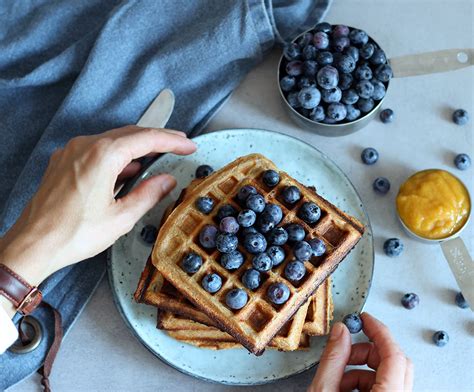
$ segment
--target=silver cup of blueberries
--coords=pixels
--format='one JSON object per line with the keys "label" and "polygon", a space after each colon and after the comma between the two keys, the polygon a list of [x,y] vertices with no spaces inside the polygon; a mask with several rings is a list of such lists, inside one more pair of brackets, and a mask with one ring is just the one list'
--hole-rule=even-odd
{"label": "silver cup of blueberries", "polygon": [[[301,34],[285,47],[279,63],[278,72],[279,90],[285,106],[290,116],[299,126],[325,136],[342,136],[350,134],[362,128],[379,113],[393,73],[384,51],[365,31],[344,25],[333,25],[323,22]],[[393,113],[389,110],[380,117],[388,123]]]}

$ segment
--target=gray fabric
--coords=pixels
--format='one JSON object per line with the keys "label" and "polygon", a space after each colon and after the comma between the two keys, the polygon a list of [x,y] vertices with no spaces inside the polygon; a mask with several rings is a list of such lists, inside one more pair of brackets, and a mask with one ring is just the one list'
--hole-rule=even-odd
{"label": "gray fabric", "polygon": [[[227,98],[250,69],[260,62],[263,56],[276,42],[280,43],[320,20],[326,11],[330,0],[250,0],[244,1],[202,0],[122,1],[114,0],[24,1],[0,2],[0,116],[2,129],[0,137],[0,163],[2,170],[0,181],[0,235],[4,234],[15,221],[37,188],[51,153],[76,135],[94,134],[116,127],[136,122],[157,94],[165,87],[172,88],[176,97],[176,108],[167,126],[194,134],[198,132]],[[105,272],[105,252],[90,260],[60,271],[43,284],[44,298],[61,311],[65,329],[70,328]],[[40,366],[52,338],[52,317],[46,309],[35,312],[48,336],[32,354],[16,355],[8,352],[0,357],[0,388],[7,388],[33,372]]]}

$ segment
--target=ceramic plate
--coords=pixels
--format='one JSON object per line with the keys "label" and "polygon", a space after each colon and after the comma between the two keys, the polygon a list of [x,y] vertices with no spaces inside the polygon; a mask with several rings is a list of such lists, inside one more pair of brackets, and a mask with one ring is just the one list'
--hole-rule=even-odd
{"label": "ceramic plate", "polygon": [[312,338],[310,351],[284,353],[269,349],[259,358],[242,349],[234,349],[217,351],[199,348],[178,342],[156,328],[156,311],[152,307],[135,303],[133,296],[139,277],[151,248],[140,240],[140,231],[144,225],[159,223],[165,207],[177,198],[181,190],[189,184],[198,165],[206,163],[217,169],[241,156],[258,152],[268,157],[279,167],[304,184],[316,186],[319,193],[341,209],[358,218],[367,228],[366,234],[333,275],[333,292],[335,311],[335,320],[340,320],[345,314],[361,310],[366,300],[370,286],[374,265],[373,240],[369,220],[359,196],[350,181],[331,159],[313,147],[301,141],[279,133],[250,129],[233,129],[205,134],[194,139],[198,145],[198,151],[190,156],[183,157],[167,154],[156,161],[137,181],[135,185],[150,175],[165,172],[175,176],[178,183],[176,190],[139,221],[131,232],[118,240],[111,249],[109,256],[109,277],[117,306],[126,322],[140,341],[159,358],[180,371],[199,378],[223,384],[252,385],[270,382],[300,373],[316,364],[326,342],[326,337]]}

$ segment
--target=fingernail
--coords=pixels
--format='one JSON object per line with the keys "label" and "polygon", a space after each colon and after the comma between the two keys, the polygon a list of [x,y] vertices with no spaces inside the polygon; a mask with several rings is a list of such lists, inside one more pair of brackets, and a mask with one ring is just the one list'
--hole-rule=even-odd
{"label": "fingernail", "polygon": [[344,327],[342,323],[340,322],[338,322],[332,327],[330,335],[329,340],[333,341],[338,339],[341,337],[343,330]]}
{"label": "fingernail", "polygon": [[166,194],[170,192],[175,186],[176,185],[176,181],[173,177],[169,176],[165,176],[162,178],[161,185],[162,191]]}

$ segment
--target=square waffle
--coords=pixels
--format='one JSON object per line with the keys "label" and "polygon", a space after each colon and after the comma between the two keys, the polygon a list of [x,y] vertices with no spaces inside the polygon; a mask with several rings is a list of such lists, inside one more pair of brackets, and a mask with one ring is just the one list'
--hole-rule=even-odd
{"label": "square waffle", "polygon": [[[354,218],[347,215],[316,193],[306,188],[284,172],[280,172],[280,183],[274,188],[265,187],[261,180],[262,173],[269,169],[278,170],[271,161],[259,154],[253,154],[238,159],[193,186],[188,195],[171,213],[161,228],[152,253],[152,262],[159,272],[191,302],[202,311],[222,330],[233,336],[236,340],[253,353],[259,355],[283,326],[307,300],[324,280],[329,276],[362,236],[364,229],[363,225]],[[281,265],[263,274],[263,283],[256,291],[247,290],[241,282],[241,275],[251,264],[251,256],[239,245],[239,251],[243,253],[246,260],[243,266],[234,273],[225,269],[219,264],[217,250],[207,250],[201,247],[198,240],[200,229],[207,224],[216,224],[215,213],[223,204],[230,204],[240,210],[236,197],[239,188],[248,184],[254,186],[265,198],[267,202],[280,205],[285,215],[280,225],[284,226],[289,223],[298,223],[304,227],[308,238],[318,237],[325,242],[327,250],[323,256],[315,258],[306,263],[306,275],[298,284],[294,284],[283,276],[283,270],[292,257],[287,258]],[[290,288],[290,297],[284,305],[275,305],[266,297],[266,290],[273,282],[282,282]],[[321,209],[321,218],[315,225],[309,225],[298,217],[297,212],[301,204],[306,201],[315,202]],[[248,303],[238,311],[231,310],[225,303],[225,296],[233,288],[245,289],[249,297]],[[181,259],[192,250],[203,258],[203,264],[199,271],[192,275],[186,273],[180,266]],[[219,274],[223,281],[222,288],[215,294],[208,293],[201,286],[200,282],[205,275],[212,272]],[[287,206],[281,198],[281,190],[288,185],[295,185],[301,190],[302,198],[295,205]],[[193,204],[199,196],[210,196],[215,202],[213,213],[204,216]],[[291,255],[290,249],[285,248],[287,255]]]}

